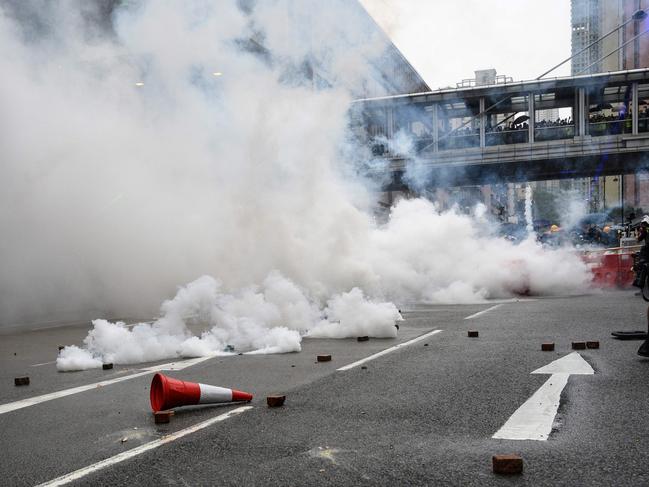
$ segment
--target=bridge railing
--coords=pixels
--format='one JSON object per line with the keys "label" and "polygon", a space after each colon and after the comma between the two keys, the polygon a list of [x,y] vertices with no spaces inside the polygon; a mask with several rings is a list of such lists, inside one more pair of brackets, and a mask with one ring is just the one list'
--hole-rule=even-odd
{"label": "bridge railing", "polygon": [[649,69],[611,73],[607,76],[596,75],[566,78],[564,82],[525,82],[489,87],[477,87],[362,101],[363,120],[360,124],[365,127],[365,139],[376,146],[373,153],[389,157],[398,156],[390,141],[398,136],[409,138],[416,153],[421,155],[461,149],[478,151],[501,145],[532,145],[536,143],[590,137],[629,135],[649,132],[649,84],[645,80],[649,78]]}

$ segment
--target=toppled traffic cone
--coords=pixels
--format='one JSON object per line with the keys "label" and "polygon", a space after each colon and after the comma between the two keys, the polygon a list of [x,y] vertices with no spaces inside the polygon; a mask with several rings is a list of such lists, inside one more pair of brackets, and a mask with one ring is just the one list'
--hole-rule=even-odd
{"label": "toppled traffic cone", "polygon": [[151,406],[154,412],[189,405],[251,401],[253,397],[251,394],[236,390],[215,386],[198,383],[189,382],[171,378],[157,372],[153,378],[151,385],[150,396]]}

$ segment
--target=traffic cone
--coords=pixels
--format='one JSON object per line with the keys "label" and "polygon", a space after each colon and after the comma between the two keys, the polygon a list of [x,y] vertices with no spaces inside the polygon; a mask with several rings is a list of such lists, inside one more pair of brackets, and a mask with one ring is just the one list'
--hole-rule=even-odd
{"label": "traffic cone", "polygon": [[226,388],[198,383],[189,382],[171,378],[156,372],[151,384],[150,397],[151,406],[154,412],[170,409],[181,406],[190,405],[234,402],[245,401],[249,402],[254,397],[248,393]]}

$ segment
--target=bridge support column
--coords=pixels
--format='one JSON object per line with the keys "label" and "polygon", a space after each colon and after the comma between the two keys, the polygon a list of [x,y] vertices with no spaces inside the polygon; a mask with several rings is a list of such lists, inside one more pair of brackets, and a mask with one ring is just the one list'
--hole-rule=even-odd
{"label": "bridge support column", "polygon": [[632,134],[637,135],[638,133],[639,104],[638,95],[639,95],[638,90],[638,82],[634,82],[632,85],[632,109],[631,113],[632,117]]}
{"label": "bridge support column", "polygon": [[438,111],[438,104],[436,103],[432,105],[433,108],[432,113],[433,129],[432,133],[433,137],[433,151],[438,153],[439,147],[439,134]]}
{"label": "bridge support column", "polygon": [[535,106],[534,93],[528,93],[528,114],[529,118],[528,123],[528,140],[530,144],[534,143],[535,116]]}
{"label": "bridge support column", "polygon": [[573,114],[573,120],[577,120],[577,132],[578,136],[582,137],[586,135],[586,126],[588,114],[586,109],[585,96],[585,88],[577,88],[577,114]]}
{"label": "bridge support column", "polygon": [[480,147],[485,149],[486,145],[486,123],[487,117],[485,111],[485,98],[481,97],[479,100],[480,122]]}

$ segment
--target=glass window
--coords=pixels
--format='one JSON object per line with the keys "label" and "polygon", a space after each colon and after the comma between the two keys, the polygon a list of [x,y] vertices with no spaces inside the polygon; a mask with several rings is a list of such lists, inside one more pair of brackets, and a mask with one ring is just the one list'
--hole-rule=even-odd
{"label": "glass window", "polygon": [[587,91],[588,121],[588,134],[594,137],[599,136],[624,134],[625,133],[632,133],[632,116],[631,111],[632,90],[631,85],[622,85],[618,86],[592,87]]}
{"label": "glass window", "polygon": [[[529,108],[527,95],[517,95],[511,96],[503,101],[503,95],[485,98],[485,109],[487,109],[485,130],[486,136],[485,142],[487,146],[492,146],[506,144],[527,143],[529,140]],[[498,105],[490,109],[492,105]]]}
{"label": "glass window", "polygon": [[479,112],[479,98],[467,100],[455,100],[442,102],[438,104],[438,124],[439,150],[463,149],[466,148],[479,147],[480,143],[480,123],[479,118],[474,118]]}
{"label": "glass window", "polygon": [[432,105],[427,105],[423,103],[409,103],[395,107],[394,114],[394,137],[406,137],[413,142],[414,149],[418,151],[425,150],[432,150],[433,144],[433,130]]}
{"label": "glass window", "polygon": [[575,91],[573,87],[566,89],[559,89],[535,94],[535,115],[534,134],[535,142],[572,138],[576,135],[575,128],[574,115]]}

